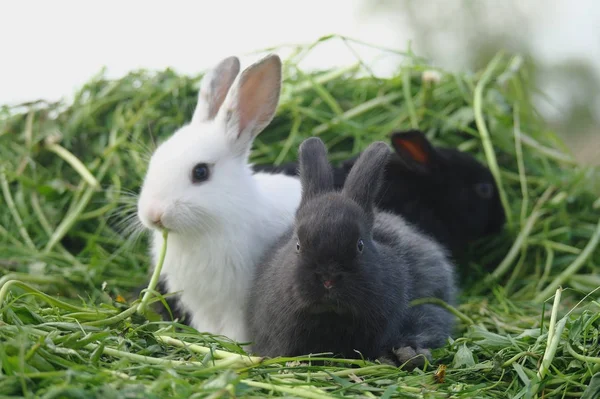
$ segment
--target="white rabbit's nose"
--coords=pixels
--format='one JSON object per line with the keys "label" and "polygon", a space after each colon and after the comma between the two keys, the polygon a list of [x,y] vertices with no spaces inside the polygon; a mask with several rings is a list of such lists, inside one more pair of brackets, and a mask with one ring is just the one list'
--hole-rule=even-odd
{"label": "white rabbit's nose", "polygon": [[148,211],[148,218],[150,222],[151,223],[155,226],[159,228],[164,228],[164,226],[162,222],[162,218],[164,214],[164,212],[162,208],[158,206],[151,206]]}

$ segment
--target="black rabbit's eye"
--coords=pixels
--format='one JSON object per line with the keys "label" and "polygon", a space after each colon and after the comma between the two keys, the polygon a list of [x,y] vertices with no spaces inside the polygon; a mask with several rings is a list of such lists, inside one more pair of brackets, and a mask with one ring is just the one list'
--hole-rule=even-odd
{"label": "black rabbit's eye", "polygon": [[203,163],[198,163],[200,164],[195,165],[193,169],[192,170],[192,181],[193,183],[197,183],[202,182],[207,180],[209,176],[209,169],[207,164]]}
{"label": "black rabbit's eye", "polygon": [[364,248],[364,243],[362,239],[359,239],[357,243],[357,249],[359,253],[362,253]]}
{"label": "black rabbit's eye", "polygon": [[475,185],[475,191],[477,195],[484,199],[489,199],[492,197],[494,190],[493,185],[490,183],[479,183]]}
{"label": "black rabbit's eye", "polygon": [[299,241],[297,241],[296,246],[296,251],[299,252],[300,252],[300,245]]}

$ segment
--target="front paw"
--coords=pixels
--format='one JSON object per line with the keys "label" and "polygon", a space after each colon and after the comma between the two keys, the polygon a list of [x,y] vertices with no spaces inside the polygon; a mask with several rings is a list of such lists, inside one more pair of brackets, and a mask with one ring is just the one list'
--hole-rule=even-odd
{"label": "front paw", "polygon": [[432,359],[430,350],[425,348],[415,348],[408,346],[397,348],[392,350],[397,362],[401,365],[404,365],[404,368],[411,370],[415,368],[421,368],[425,365],[425,361],[431,362]]}

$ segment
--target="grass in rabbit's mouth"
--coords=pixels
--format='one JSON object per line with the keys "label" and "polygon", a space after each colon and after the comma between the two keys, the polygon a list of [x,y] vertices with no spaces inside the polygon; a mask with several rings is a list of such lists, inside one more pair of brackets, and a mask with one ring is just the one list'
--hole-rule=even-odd
{"label": "grass in rabbit's mouth", "polygon": [[[597,170],[577,165],[556,135],[548,130],[531,103],[530,71],[518,56],[498,55],[483,71],[469,75],[438,71],[440,79],[431,79],[430,66],[416,56],[380,50],[401,60],[399,72],[390,78],[373,77],[369,65],[358,58],[353,66],[319,72],[302,71],[301,62],[315,47],[329,45],[349,46],[357,53],[365,45],[332,35],[310,46],[286,47],[285,79],[278,116],[256,141],[251,159],[256,163],[283,162],[295,158],[298,146],[305,136],[320,135],[328,145],[333,162],[349,157],[397,128],[420,127],[437,143],[460,147],[487,162],[499,183],[509,220],[505,233],[477,242],[458,263],[462,272],[462,301],[456,312],[460,317],[454,341],[433,352],[435,364],[410,372],[384,364],[345,359],[316,366],[309,357],[266,359],[247,356],[239,346],[225,338],[201,334],[189,328],[161,321],[150,311],[144,317],[136,312],[139,301],[131,292],[146,281],[150,263],[145,240],[135,225],[135,194],[140,186],[152,146],[189,120],[195,104],[198,77],[180,76],[170,70],[159,72],[137,71],[115,81],[97,75],[80,90],[71,104],[36,102],[15,108],[0,107],[0,397],[84,398],[241,397],[293,396],[306,398],[373,397],[457,398],[462,397],[524,398],[596,398],[600,393],[600,248],[600,187]],[[149,294],[147,301],[165,300]]]}

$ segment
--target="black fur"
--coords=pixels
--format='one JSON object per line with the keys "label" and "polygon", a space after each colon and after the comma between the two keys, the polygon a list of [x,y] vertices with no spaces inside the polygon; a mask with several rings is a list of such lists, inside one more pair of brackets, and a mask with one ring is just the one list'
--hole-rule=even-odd
{"label": "black fur", "polygon": [[[191,320],[191,314],[181,306],[181,304],[177,295],[171,295],[164,298],[169,308],[169,310],[164,306],[162,302],[156,302],[153,306],[154,310],[161,316],[163,320],[178,320],[178,322],[185,325],[189,325],[189,321]],[[156,287],[156,291],[163,295],[168,293],[166,285],[165,277],[161,275]],[[148,285],[146,285],[137,288],[135,292],[135,298],[139,297],[142,290],[146,289]]]}
{"label": "black fur", "polygon": [[[303,184],[311,184],[311,199],[303,200],[297,212],[295,224],[266,255],[257,268],[247,308],[247,322],[253,342],[253,351],[262,356],[292,356],[331,351],[337,356],[376,358],[392,354],[393,349],[414,348],[411,352],[441,346],[451,334],[454,317],[443,308],[431,305],[408,306],[411,300],[423,297],[437,297],[453,305],[456,293],[452,265],[447,259],[445,250],[434,241],[418,233],[400,217],[386,212],[374,211],[372,204],[377,195],[389,149],[384,142],[374,143],[365,150],[348,176],[347,183],[341,192],[330,188],[328,182],[332,175],[331,169],[322,165],[327,164],[324,144],[317,138],[310,138],[300,146],[300,157]],[[407,356],[396,353],[397,363],[405,362]],[[316,181],[309,182],[306,176],[319,176]],[[364,245],[359,250],[359,239]],[[322,150],[314,151],[317,146]]]}
{"label": "black fur", "polygon": [[[505,214],[499,198],[496,184],[491,172],[471,155],[452,148],[433,147],[422,132],[415,130],[392,133],[391,141],[396,152],[388,159],[384,174],[384,183],[376,202],[379,208],[400,215],[409,222],[414,224],[423,232],[432,236],[458,256],[466,249],[468,245],[482,237],[500,232],[505,222]],[[358,158],[353,157],[334,169],[334,186],[339,189],[343,187],[346,178]],[[428,156],[425,162],[418,162],[400,146],[393,144],[405,139],[414,141]],[[299,174],[297,163],[289,163],[278,167],[263,165],[254,166],[255,171],[282,173],[293,176]],[[482,187],[491,193],[488,199],[480,195]]]}

